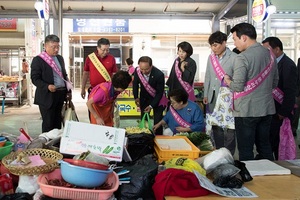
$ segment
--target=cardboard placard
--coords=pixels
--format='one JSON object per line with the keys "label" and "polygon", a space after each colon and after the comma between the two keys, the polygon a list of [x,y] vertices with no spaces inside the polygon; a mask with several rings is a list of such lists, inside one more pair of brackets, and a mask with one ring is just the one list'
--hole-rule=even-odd
{"label": "cardboard placard", "polygon": [[117,161],[122,161],[123,150],[125,135],[125,129],[111,127],[92,124],[73,121],[66,121],[63,134],[61,140],[60,149],[60,153],[75,155],[81,154],[83,152],[89,151],[97,154],[106,158],[110,160]]}

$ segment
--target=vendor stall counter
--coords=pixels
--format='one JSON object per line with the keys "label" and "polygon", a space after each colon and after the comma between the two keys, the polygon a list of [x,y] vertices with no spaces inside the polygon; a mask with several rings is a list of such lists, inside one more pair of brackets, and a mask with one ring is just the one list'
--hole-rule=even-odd
{"label": "vendor stall counter", "polygon": [[[252,199],[259,200],[300,200],[300,188],[299,190],[300,183],[300,177],[299,177],[292,174],[290,175],[264,176],[255,176],[252,181],[245,183],[244,186],[256,194],[258,197]],[[198,197],[194,198],[185,198],[183,199],[190,200],[223,200],[228,199],[241,200],[250,199],[248,198],[229,198],[215,194],[211,194],[207,196]],[[182,198],[178,197],[169,196],[164,198],[167,200],[181,200]]]}
{"label": "vendor stall counter", "polygon": [[19,105],[21,102],[21,87],[23,78],[19,77],[13,77],[5,76],[7,77],[1,76],[3,77],[0,77],[0,97],[1,103],[4,99],[3,98],[5,97],[5,102],[10,102],[15,103]]}

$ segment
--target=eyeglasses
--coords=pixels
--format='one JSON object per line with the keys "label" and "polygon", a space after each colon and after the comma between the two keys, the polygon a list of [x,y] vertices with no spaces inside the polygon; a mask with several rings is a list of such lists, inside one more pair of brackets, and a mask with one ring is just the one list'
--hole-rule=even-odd
{"label": "eyeglasses", "polygon": [[51,49],[55,50],[56,49],[60,49],[60,45],[53,45],[48,47],[52,48]]}

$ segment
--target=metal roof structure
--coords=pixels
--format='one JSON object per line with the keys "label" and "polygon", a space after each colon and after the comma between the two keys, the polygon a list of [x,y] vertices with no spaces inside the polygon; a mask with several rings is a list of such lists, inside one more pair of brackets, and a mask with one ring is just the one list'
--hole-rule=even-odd
{"label": "metal roof structure", "polygon": [[[242,16],[247,14],[247,0],[167,0],[163,1],[159,0],[134,0],[130,1],[120,0],[106,0],[102,1],[98,0],[49,0],[50,8],[50,16],[57,19],[58,11],[62,7],[63,18],[121,18],[125,19],[148,18],[169,19],[167,18],[186,19],[210,19],[214,16],[218,16],[221,18],[229,18]],[[9,0],[0,2],[0,13],[1,17],[10,18],[36,18],[37,14],[34,5],[37,0]]]}

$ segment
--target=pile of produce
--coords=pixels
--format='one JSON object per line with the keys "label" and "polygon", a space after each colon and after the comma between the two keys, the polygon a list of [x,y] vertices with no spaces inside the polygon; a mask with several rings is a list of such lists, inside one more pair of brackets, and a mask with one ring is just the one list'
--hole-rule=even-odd
{"label": "pile of produce", "polygon": [[150,130],[146,128],[132,127],[126,127],[125,129],[127,134],[138,134],[143,133],[152,134]]}

